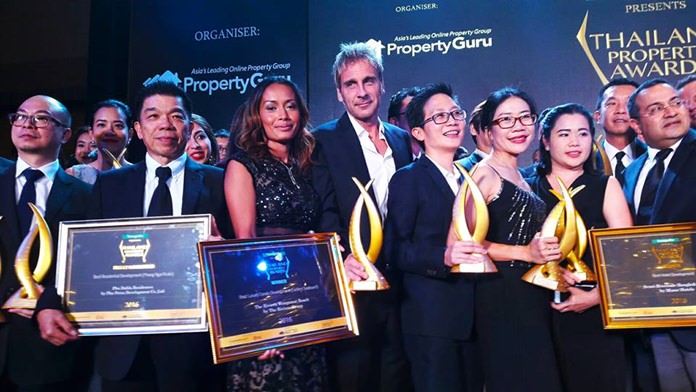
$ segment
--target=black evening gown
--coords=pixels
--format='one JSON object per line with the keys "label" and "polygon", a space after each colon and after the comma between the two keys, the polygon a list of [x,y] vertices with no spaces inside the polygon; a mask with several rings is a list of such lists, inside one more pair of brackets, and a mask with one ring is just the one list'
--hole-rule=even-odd
{"label": "black evening gown", "polygon": [[[532,264],[516,260],[494,262],[499,273],[481,274],[477,283],[475,297],[475,321],[480,353],[484,370],[486,392],[535,391],[561,391],[560,378],[554,352],[550,323],[549,291],[521,280]],[[497,243],[512,245],[527,245],[540,229],[545,218],[545,203],[534,194],[522,189],[501,177],[502,185],[498,195],[488,205],[490,225],[486,240]]]}
{"label": "black evening gown", "polygon": [[[625,391],[627,374],[624,338],[621,332],[604,330],[599,306],[595,306],[582,313],[569,312],[563,313],[552,310],[552,328],[564,389],[568,391]],[[585,188],[573,197],[574,204],[588,228],[607,228],[603,213],[603,204],[609,176],[604,175],[584,173],[571,184],[571,188],[576,188],[585,184]],[[559,201],[550,191],[552,188],[545,176],[535,175],[528,180],[532,189],[546,204],[548,212]],[[583,259],[590,268],[594,269],[592,255],[588,247]]]}
{"label": "black evening gown", "polygon": [[[243,164],[252,176],[256,193],[256,212],[257,236],[264,236],[305,233],[316,227],[320,206],[319,197],[311,185],[311,177],[300,172],[297,164],[285,164],[271,156],[253,159],[242,151],[238,151],[230,158]],[[228,391],[327,391],[327,381],[325,351],[323,344],[284,351],[285,359],[277,357],[268,360],[260,361],[255,358],[243,359],[229,363],[227,387]]]}

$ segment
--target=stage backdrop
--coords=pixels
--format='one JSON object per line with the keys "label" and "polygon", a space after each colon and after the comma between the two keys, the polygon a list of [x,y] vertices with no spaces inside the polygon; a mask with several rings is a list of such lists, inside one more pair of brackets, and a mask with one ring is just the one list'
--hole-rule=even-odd
{"label": "stage backdrop", "polygon": [[[330,69],[340,42],[371,41],[379,48],[384,61],[386,93],[382,98],[381,116],[385,121],[389,96],[403,87],[443,81],[452,84],[463,107],[469,110],[495,89],[508,85],[526,89],[535,99],[540,111],[545,107],[572,101],[594,110],[597,92],[608,79],[621,76],[641,81],[659,76],[673,82],[696,72],[694,53],[696,46],[696,0],[681,0],[660,2],[605,0],[533,0],[528,1],[492,0],[482,2],[447,0],[433,2],[353,0],[257,1],[199,1],[194,4],[160,0],[134,3],[133,14],[130,86],[133,91],[149,78],[174,74],[193,99],[196,111],[208,118],[216,128],[227,126],[236,107],[247,95],[256,78],[269,74],[288,75],[307,92],[313,125],[317,125],[341,115],[344,109],[337,99]],[[472,141],[467,137],[464,145],[471,149]]]}

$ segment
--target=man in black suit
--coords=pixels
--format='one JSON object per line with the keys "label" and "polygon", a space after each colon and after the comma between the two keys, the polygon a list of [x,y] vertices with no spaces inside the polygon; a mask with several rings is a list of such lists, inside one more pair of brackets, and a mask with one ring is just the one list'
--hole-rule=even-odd
{"label": "man in black suit", "polygon": [[[314,185],[322,200],[321,230],[339,232],[344,249],[348,249],[348,225],[353,207],[360,193],[350,177],[356,177],[364,184],[373,179],[373,184],[369,191],[382,215],[386,215],[387,189],[389,180],[397,169],[409,163],[412,159],[409,137],[405,131],[379,120],[378,113],[381,96],[384,92],[382,63],[370,46],[364,43],[343,44],[333,67],[338,99],[345,105],[346,113],[340,118],[317,127],[313,133],[316,140],[313,174]],[[398,314],[398,280],[395,272],[380,259],[375,264],[392,285],[391,289],[380,292],[359,292],[354,295],[360,331],[360,337],[328,344],[327,350],[330,382],[334,391],[404,390],[409,384],[408,367],[403,349]],[[362,265],[350,255],[344,260],[348,277],[353,280],[361,280],[367,277]],[[369,244],[369,225],[366,216],[361,224],[364,245]]]}
{"label": "man in black suit", "polygon": [[0,168],[8,167],[9,166],[13,165],[13,162],[7,159],[0,157]]}
{"label": "man in black suit", "polygon": [[[388,122],[393,125],[398,127],[406,131],[410,134],[411,130],[406,117],[406,108],[415,95],[420,91],[420,87],[411,87],[409,88],[403,88],[393,95],[391,97],[389,101],[388,114]],[[414,159],[417,159],[422,151],[420,145],[417,140],[411,135],[411,148]]]}
{"label": "man in black suit", "polygon": [[[191,129],[191,104],[186,94],[177,85],[161,82],[155,82],[144,87],[136,99],[134,110],[138,118],[134,125],[137,135],[142,139],[147,151],[145,161],[119,170],[102,173],[95,184],[92,196],[91,218],[123,218],[159,215],[177,215],[211,213],[221,229],[229,227],[223,194],[223,170],[198,164],[186,157],[185,148]],[[95,354],[96,368],[102,379],[102,390],[106,392],[129,390],[156,391],[204,391],[217,390],[224,386],[224,367],[213,367],[208,333],[114,336],[98,338]],[[49,309],[40,311],[38,319],[42,332],[50,342],[59,344],[71,338],[71,327],[54,303]],[[164,200],[164,204],[156,203],[155,200]]]}
{"label": "man in black suit", "polygon": [[[52,233],[55,254],[59,221],[84,219],[91,186],[65,173],[60,167],[57,158],[62,145],[70,139],[71,116],[63,104],[49,96],[34,96],[23,102],[16,112],[10,115],[12,126],[11,137],[18,154],[18,160],[0,169],[0,256],[2,260],[2,272],[0,280],[0,300],[2,304],[21,287],[14,270],[14,261],[18,248],[29,230],[32,214],[26,202],[33,202],[42,211]],[[81,341],[62,347],[55,347],[42,339],[32,319],[34,311],[27,309],[9,309],[5,314],[8,321],[0,326],[0,379],[9,380],[14,387],[0,382],[0,389],[41,391],[68,390],[86,390],[91,370],[91,361],[80,351],[84,348]],[[53,286],[55,278],[55,259],[51,268],[41,284],[45,287]],[[34,251],[31,258],[31,270],[35,265],[38,252]]]}
{"label": "man in black suit", "polygon": [[469,171],[478,163],[491,153],[492,146],[489,133],[486,132],[481,129],[481,119],[480,117],[482,108],[485,103],[485,100],[476,105],[470,115],[468,129],[476,147],[474,151],[465,158],[459,160],[459,162],[465,169]]}
{"label": "man in black suit", "polygon": [[487,254],[482,245],[472,242],[455,241],[452,246],[446,247],[452,216],[452,208],[461,177],[452,161],[464,135],[466,115],[455,100],[449,85],[428,85],[413,98],[408,108],[408,117],[414,137],[421,143],[425,153],[418,160],[397,171],[389,185],[388,215],[385,224],[385,257],[388,263],[395,265],[403,272],[403,296],[401,312],[405,346],[411,365],[415,389],[419,391],[461,391],[482,390],[480,374],[471,374],[470,370],[477,361],[472,339],[474,312],[474,283],[470,276],[450,273],[451,266],[462,263],[481,261],[471,253]]}
{"label": "man in black suit", "polygon": [[[643,136],[648,146],[648,151],[633,162],[625,171],[624,191],[636,225],[675,223],[696,221],[696,209],[692,206],[696,196],[696,155],[696,131],[690,127],[688,110],[675,89],[664,80],[652,79],[641,84],[630,97],[628,104],[632,127]],[[650,335],[661,390],[693,390],[696,379],[696,327],[674,329],[654,330]]]}
{"label": "man in black suit", "polygon": [[[594,118],[596,122],[604,131],[604,138],[602,145],[612,165],[612,171],[619,181],[623,184],[623,172],[630,163],[646,151],[646,146],[637,136],[631,125],[627,105],[628,99],[638,86],[637,82],[624,78],[616,78],[603,86],[598,95]],[[603,171],[603,165],[601,157],[597,152],[596,159],[597,170]]]}

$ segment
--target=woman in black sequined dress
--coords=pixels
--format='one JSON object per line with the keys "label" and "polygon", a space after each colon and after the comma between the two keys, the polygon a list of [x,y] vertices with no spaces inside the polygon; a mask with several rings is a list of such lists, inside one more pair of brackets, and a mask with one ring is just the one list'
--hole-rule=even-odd
{"label": "woman in black sequined dress", "polygon": [[[307,108],[295,83],[283,78],[271,77],[264,79],[248,99],[242,116],[240,129],[233,130],[235,137],[229,141],[236,144],[234,153],[226,166],[225,181],[225,195],[236,238],[305,233],[316,227],[320,205],[319,197],[311,186],[310,159],[314,142],[306,128],[309,118]],[[283,352],[268,352],[257,359],[247,359],[231,362],[228,368],[228,391],[320,391],[326,389],[326,369],[323,345],[315,345]]]}
{"label": "woman in black sequined dress", "polygon": [[538,234],[545,218],[545,204],[530,189],[519,171],[517,159],[529,146],[534,138],[535,108],[531,98],[524,92],[511,88],[504,88],[491,94],[482,108],[481,117],[482,129],[489,134],[493,144],[492,154],[478,164],[473,176],[487,201],[490,219],[490,228],[484,245],[498,269],[498,273],[482,274],[478,277],[475,295],[475,326],[487,392],[508,391],[561,391],[561,385],[553,348],[550,326],[550,309],[548,305],[548,291],[521,280],[522,275],[535,263],[544,263],[560,256],[557,238],[540,238]]}
{"label": "woman in black sequined dress", "polygon": [[[625,227],[632,225],[632,219],[620,185],[616,179],[593,170],[591,156],[594,127],[590,113],[579,104],[564,104],[551,109],[540,125],[542,137],[540,141],[541,160],[537,168],[537,174],[527,179],[533,191],[546,202],[547,213],[559,201],[550,190],[561,191],[555,178],[560,178],[569,188],[586,187],[573,197],[574,205],[588,228]],[[564,389],[568,391],[625,391],[627,370],[622,331],[604,331],[599,305],[598,287],[588,291],[569,286],[570,296],[561,303],[550,305],[556,310],[552,312],[553,333]],[[588,249],[581,257],[589,267],[594,266]],[[574,284],[578,280],[565,273],[569,284]]]}

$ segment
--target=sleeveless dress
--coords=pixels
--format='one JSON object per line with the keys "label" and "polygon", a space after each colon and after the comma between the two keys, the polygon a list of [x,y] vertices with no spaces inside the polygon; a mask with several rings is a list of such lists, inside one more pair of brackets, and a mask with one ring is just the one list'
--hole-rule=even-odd
{"label": "sleeveless dress", "polygon": [[[320,198],[311,185],[311,177],[300,173],[296,165],[286,165],[273,157],[251,158],[243,151],[237,151],[230,158],[244,165],[252,177],[256,193],[256,223],[258,236],[293,234],[305,233],[316,227],[320,210]],[[255,358],[242,359],[228,364],[227,390],[232,391],[322,391],[327,389],[326,363],[323,345],[313,345],[284,351],[285,359],[277,357],[268,360],[260,361]]]}
{"label": "sleeveless dress", "polygon": [[[565,391],[625,391],[627,369],[623,335],[621,331],[604,331],[600,307],[595,306],[582,313],[570,312],[561,313],[552,309],[552,326],[557,355]],[[585,184],[585,188],[573,197],[574,204],[588,228],[606,228],[607,224],[603,212],[603,205],[608,179],[607,175],[584,173],[571,184],[572,189]],[[548,213],[559,200],[549,192],[552,188],[545,176],[535,175],[528,180],[533,191],[546,203]],[[582,258],[592,270],[594,265],[589,247]]]}
{"label": "sleeveless dress", "polygon": [[[533,264],[516,260],[494,262],[499,273],[482,274],[478,277],[475,295],[475,321],[478,344],[484,371],[485,387],[487,392],[510,391],[561,391],[560,378],[554,352],[550,323],[549,290],[524,282],[521,278]],[[490,225],[486,241],[510,245],[527,245],[540,230],[545,218],[545,204],[536,195],[520,188],[501,176],[502,185],[498,194],[488,205]]]}

